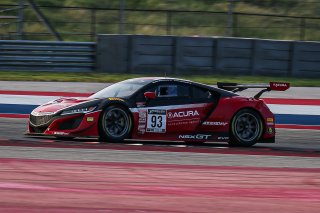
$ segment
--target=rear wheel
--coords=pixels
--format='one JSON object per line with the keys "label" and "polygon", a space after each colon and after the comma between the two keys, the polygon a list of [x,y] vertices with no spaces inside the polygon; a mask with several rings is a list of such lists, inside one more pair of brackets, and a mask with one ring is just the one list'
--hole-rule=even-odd
{"label": "rear wheel", "polygon": [[127,138],[129,135],[131,131],[132,127],[132,119],[129,111],[125,107],[117,105],[112,105],[114,106],[108,106],[104,111],[101,118],[100,119],[99,125],[100,135],[100,141],[120,142]]}
{"label": "rear wheel", "polygon": [[260,139],[263,132],[263,125],[262,120],[260,116],[256,111],[249,109],[243,109],[236,113],[236,114],[232,120],[231,125],[231,137],[229,143],[230,145],[235,146],[243,146],[248,147],[254,145]]}

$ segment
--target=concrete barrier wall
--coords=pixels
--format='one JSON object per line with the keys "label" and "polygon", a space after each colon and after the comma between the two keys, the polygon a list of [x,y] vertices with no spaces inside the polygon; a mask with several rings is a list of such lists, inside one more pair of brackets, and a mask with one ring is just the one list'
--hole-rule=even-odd
{"label": "concrete barrier wall", "polygon": [[95,42],[65,42],[43,41],[12,40],[11,40],[0,40],[0,71],[41,71],[64,72],[91,72],[95,70]]}
{"label": "concrete barrier wall", "polygon": [[90,42],[72,42],[4,41],[0,41],[0,70],[21,71],[31,70],[36,71],[68,71],[77,72],[81,71],[88,72],[95,71],[113,73],[132,73],[169,74],[231,74],[264,75],[307,77],[320,77],[320,42],[284,41],[236,38],[159,36],[135,35],[98,35],[97,44]]}
{"label": "concrete barrier wall", "polygon": [[193,37],[163,36],[129,35],[99,35],[97,46],[97,68],[99,72],[145,73],[158,74],[236,74],[259,75],[293,76],[312,77],[320,77],[320,42],[309,42],[287,41],[268,40],[237,38]]}
{"label": "concrete barrier wall", "polygon": [[308,77],[316,76],[320,77],[320,42],[295,42],[295,45],[293,51],[293,58],[292,75],[295,76],[310,76]]}
{"label": "concrete barrier wall", "polygon": [[179,74],[192,73],[196,70],[199,73],[210,73],[211,71],[216,69],[215,55],[216,55],[215,51],[216,47],[216,41],[210,38],[204,38],[200,37],[197,39],[190,37],[176,37],[175,48],[175,63],[173,66],[173,71]]}
{"label": "concrete barrier wall", "polygon": [[133,73],[137,73],[144,72],[142,73],[153,72],[166,72],[171,73],[173,68],[172,69],[174,57],[174,37],[150,36],[133,36],[131,39],[131,51],[129,60],[131,60],[130,64],[129,71]]}

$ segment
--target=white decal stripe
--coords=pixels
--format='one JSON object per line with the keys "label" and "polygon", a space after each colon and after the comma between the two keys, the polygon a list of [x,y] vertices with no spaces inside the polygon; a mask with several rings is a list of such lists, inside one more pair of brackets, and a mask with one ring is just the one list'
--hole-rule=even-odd
{"label": "white decal stripe", "polygon": [[285,114],[302,115],[320,115],[320,106],[304,105],[288,105],[272,104],[268,104],[268,106],[273,113],[276,114]]}
{"label": "white decal stripe", "polygon": [[143,108],[143,110],[152,109],[162,109],[166,110],[183,109],[192,109],[200,107],[204,107],[207,103],[203,104],[204,103],[200,104],[196,104],[182,105],[173,105],[167,106],[151,107],[146,107],[134,108],[130,108],[131,112],[138,112],[138,110],[142,110]]}

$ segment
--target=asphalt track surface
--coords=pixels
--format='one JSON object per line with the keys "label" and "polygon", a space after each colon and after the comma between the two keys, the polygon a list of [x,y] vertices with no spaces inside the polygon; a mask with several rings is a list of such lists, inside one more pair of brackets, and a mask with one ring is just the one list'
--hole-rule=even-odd
{"label": "asphalt track surface", "polygon": [[[81,138],[74,140],[61,141],[51,137],[29,137],[23,135],[26,125],[26,119],[0,118],[0,212],[178,212],[319,212],[320,204],[320,130],[299,130],[277,129],[276,144],[259,144],[250,148],[231,148],[222,143],[200,144],[189,144],[169,142],[152,142],[130,141],[118,144],[113,143],[99,144],[96,139]],[[31,89],[29,83],[9,82],[13,90],[66,91],[72,86],[72,92],[93,92],[102,88],[105,84],[85,83],[62,83],[53,90],[55,83],[49,83],[50,87],[44,88],[48,83],[34,83]],[[264,97],[297,97],[319,99],[320,92],[318,87],[308,92],[308,88],[294,88],[292,92],[280,93],[270,93]],[[0,82],[0,89],[6,90],[10,89],[8,83]]]}

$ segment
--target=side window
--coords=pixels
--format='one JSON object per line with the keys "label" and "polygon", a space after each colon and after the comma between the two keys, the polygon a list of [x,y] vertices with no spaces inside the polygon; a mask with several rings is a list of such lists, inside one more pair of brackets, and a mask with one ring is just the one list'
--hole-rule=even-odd
{"label": "side window", "polygon": [[158,97],[190,97],[189,87],[188,87],[184,85],[178,85],[174,84],[172,85],[159,85],[157,89],[156,88],[156,93]]}
{"label": "side window", "polygon": [[204,89],[196,87],[194,87],[192,88],[193,98],[196,99],[212,99],[213,97],[213,95],[211,91]]}
{"label": "side window", "polygon": [[161,84],[154,85],[143,90],[138,94],[137,95],[135,99],[136,102],[142,102],[146,101],[146,97],[145,99],[144,94],[146,92],[155,92],[157,97],[156,99],[148,100],[148,106],[158,106],[180,104],[186,104],[192,101],[191,98],[191,90],[190,85],[186,85],[181,83],[159,83]]}
{"label": "side window", "polygon": [[178,96],[178,90],[177,85],[162,85],[157,88],[157,96],[160,97],[174,97]]}
{"label": "side window", "polygon": [[178,96],[182,97],[186,97],[190,98],[191,97],[190,92],[190,87],[185,85],[180,85],[178,88]]}

